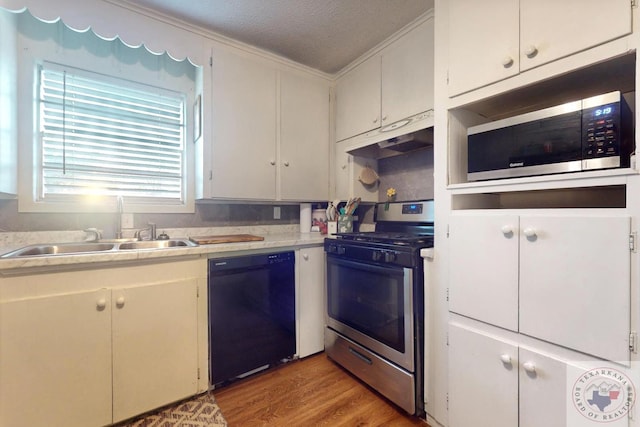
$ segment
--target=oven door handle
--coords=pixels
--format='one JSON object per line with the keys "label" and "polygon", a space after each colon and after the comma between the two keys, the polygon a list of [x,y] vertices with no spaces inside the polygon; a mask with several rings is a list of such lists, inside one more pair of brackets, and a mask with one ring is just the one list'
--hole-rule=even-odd
{"label": "oven door handle", "polygon": [[349,352],[364,362],[370,365],[372,365],[372,360],[356,350],[350,346],[349,347]]}
{"label": "oven door handle", "polygon": [[347,267],[354,268],[371,272],[378,272],[387,275],[392,274],[396,274],[409,268],[404,267],[396,266],[381,266],[381,265],[366,261],[356,261],[349,259],[345,259],[338,256],[327,254],[327,262],[330,263]]}

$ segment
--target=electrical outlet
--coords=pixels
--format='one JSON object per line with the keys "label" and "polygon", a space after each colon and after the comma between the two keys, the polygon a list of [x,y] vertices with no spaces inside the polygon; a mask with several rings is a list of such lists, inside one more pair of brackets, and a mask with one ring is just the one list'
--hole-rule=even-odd
{"label": "electrical outlet", "polygon": [[281,219],[281,208],[279,206],[275,206],[273,215],[274,219]]}
{"label": "electrical outlet", "polygon": [[121,225],[123,229],[130,229],[134,228],[134,214],[132,213],[122,213],[121,216]]}

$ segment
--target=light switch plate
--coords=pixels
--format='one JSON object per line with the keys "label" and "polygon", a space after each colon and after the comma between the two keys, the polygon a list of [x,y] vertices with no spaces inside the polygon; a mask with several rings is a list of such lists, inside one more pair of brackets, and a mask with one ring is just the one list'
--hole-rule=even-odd
{"label": "light switch plate", "polygon": [[134,228],[134,214],[132,213],[122,213],[121,216],[121,225],[123,229],[130,229]]}

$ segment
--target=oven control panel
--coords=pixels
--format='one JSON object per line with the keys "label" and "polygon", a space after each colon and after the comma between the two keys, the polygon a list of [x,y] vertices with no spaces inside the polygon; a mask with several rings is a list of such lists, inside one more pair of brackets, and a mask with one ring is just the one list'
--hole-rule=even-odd
{"label": "oven control panel", "polygon": [[421,203],[410,203],[408,204],[402,204],[402,213],[403,215],[410,214],[422,214],[423,212],[423,204]]}
{"label": "oven control panel", "polygon": [[398,254],[396,251],[382,250],[374,250],[372,253],[372,260],[377,262],[381,262],[390,263],[397,261]]}

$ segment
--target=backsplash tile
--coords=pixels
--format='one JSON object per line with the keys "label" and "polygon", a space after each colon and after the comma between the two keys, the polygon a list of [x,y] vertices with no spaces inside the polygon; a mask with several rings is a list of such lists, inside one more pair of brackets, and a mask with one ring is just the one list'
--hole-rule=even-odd
{"label": "backsplash tile", "polygon": [[391,187],[395,188],[397,192],[396,199],[400,201],[432,199],[434,195],[434,180],[433,149],[428,148],[392,157],[381,159],[378,162],[378,173],[380,177],[380,181],[378,199],[380,202],[387,201],[386,190]]}

